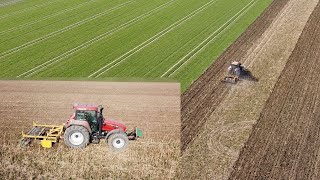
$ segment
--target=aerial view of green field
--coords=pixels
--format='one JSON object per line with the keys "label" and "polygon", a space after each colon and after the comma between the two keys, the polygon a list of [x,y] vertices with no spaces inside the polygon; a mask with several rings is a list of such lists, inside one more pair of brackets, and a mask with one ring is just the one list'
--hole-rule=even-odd
{"label": "aerial view of green field", "polygon": [[182,83],[182,91],[186,90],[192,82],[198,78],[203,72],[232,42],[236,40],[266,7],[270,4],[272,0],[240,0],[236,1],[228,0],[206,0],[202,1],[194,0],[185,1],[181,0],[117,0],[113,1],[97,0],[54,0],[50,1],[40,0],[30,1],[5,1],[1,3],[0,18],[0,79],[17,79],[75,78],[101,79],[116,78],[173,79]]}

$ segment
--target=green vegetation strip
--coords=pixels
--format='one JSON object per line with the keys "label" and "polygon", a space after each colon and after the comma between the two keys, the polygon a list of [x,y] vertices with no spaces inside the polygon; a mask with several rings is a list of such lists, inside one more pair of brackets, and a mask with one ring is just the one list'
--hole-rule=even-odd
{"label": "green vegetation strip", "polygon": [[[213,62],[256,18],[273,0],[241,0],[237,1],[227,0],[208,0],[202,1],[192,0],[188,1],[180,0],[155,0],[151,2],[142,0],[128,0],[106,1],[99,0],[85,1],[70,1],[62,3],[56,0],[48,11],[39,11],[29,18],[22,19],[15,24],[5,23],[5,26],[0,28],[0,78],[12,78],[16,77],[32,79],[55,78],[93,78],[100,80],[114,78],[139,78],[156,79],[163,78],[181,81],[183,92]],[[34,5],[29,5],[29,9],[43,1],[35,1]],[[21,15],[17,13],[16,17],[11,15],[6,18],[17,18]],[[7,22],[4,17],[0,21]],[[112,12],[105,12],[113,8]],[[36,8],[28,11],[36,11]],[[28,7],[21,4],[24,8]]]}

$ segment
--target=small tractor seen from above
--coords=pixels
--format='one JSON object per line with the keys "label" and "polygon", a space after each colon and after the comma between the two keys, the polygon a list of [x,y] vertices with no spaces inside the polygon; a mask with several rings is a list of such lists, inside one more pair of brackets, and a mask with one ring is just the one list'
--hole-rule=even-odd
{"label": "small tractor seen from above", "polygon": [[253,76],[249,70],[245,68],[246,67],[239,62],[237,61],[233,61],[229,66],[227,70],[228,75],[224,77],[221,81],[224,82],[234,84],[236,84],[239,80],[244,79],[252,81],[258,81],[258,79]]}
{"label": "small tractor seen from above", "polygon": [[244,67],[240,62],[235,61],[233,62],[232,62],[228,68],[228,76],[225,76],[223,80],[221,81],[224,82],[230,83],[234,84],[237,83],[240,79],[240,77],[245,68]]}
{"label": "small tractor seen from above", "polygon": [[105,139],[106,142],[111,149],[115,151],[121,151],[127,148],[129,140],[135,140],[138,138],[142,137],[142,132],[137,128],[130,132],[127,131],[127,127],[123,124],[116,121],[110,120],[105,119],[102,113],[104,108],[102,106],[77,104],[73,106],[75,111],[66,124],[60,126],[50,125],[39,125],[34,123],[32,129],[26,134],[22,133],[23,138],[21,141],[21,145],[25,146],[30,144],[32,140],[37,139],[41,140],[41,145],[47,148],[51,148],[53,143],[58,142],[63,133],[63,135],[65,144],[69,147],[78,149],[86,147],[90,143],[99,143],[101,139]]}

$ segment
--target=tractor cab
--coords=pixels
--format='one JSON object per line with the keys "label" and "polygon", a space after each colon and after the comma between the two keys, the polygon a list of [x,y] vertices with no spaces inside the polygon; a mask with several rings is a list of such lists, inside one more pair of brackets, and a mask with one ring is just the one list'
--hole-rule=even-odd
{"label": "tractor cab", "polygon": [[123,130],[121,131],[126,132],[127,129],[125,125],[119,122],[112,120],[108,120],[104,118],[102,112],[104,108],[101,106],[94,105],[80,104],[76,104],[72,107],[75,111],[75,112],[71,117],[67,123],[66,125],[69,126],[71,122],[75,123],[74,120],[78,121],[78,123],[83,124],[87,122],[88,123],[88,127],[86,128],[90,129],[92,134],[97,133],[101,134],[106,133],[113,130],[118,129]]}
{"label": "tractor cab", "polygon": [[243,73],[245,69],[245,68],[240,62],[236,61],[232,62],[228,68],[228,74],[232,76],[237,76],[239,78]]}
{"label": "tractor cab", "polygon": [[233,61],[231,64],[231,66],[238,67],[240,67],[242,64],[238,61]]}
{"label": "tractor cab", "polygon": [[75,112],[73,118],[74,120],[87,121],[89,124],[92,131],[93,132],[97,132],[98,130],[98,117],[100,114],[98,110],[99,110],[99,107],[94,105],[74,105]]}

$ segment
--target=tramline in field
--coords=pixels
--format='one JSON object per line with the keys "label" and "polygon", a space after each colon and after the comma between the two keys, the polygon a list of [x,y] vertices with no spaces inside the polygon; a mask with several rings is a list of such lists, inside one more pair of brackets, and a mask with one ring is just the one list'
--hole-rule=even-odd
{"label": "tramline in field", "polygon": [[183,91],[225,50],[269,4],[273,0],[242,0],[235,2],[230,0],[224,1],[220,0],[190,1],[177,0],[133,1],[127,0],[111,1],[105,2],[101,0],[94,1],[54,1],[47,12],[37,8],[30,8],[31,3],[21,3],[21,8],[17,5],[17,11],[24,10],[25,14],[12,14],[5,8],[0,15],[1,19],[0,36],[0,77],[23,78],[33,79],[50,77],[59,78],[96,77],[100,79],[109,78],[166,78],[179,80],[182,84]]}

